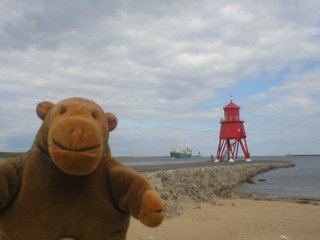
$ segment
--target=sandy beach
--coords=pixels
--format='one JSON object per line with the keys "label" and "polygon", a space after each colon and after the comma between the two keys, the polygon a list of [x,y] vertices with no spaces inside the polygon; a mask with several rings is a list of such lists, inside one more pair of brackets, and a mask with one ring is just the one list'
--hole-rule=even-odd
{"label": "sandy beach", "polygon": [[298,203],[294,201],[275,201],[234,198],[218,198],[215,205],[204,203],[197,204],[187,199],[184,203],[184,211],[182,215],[167,219],[157,228],[149,228],[144,226],[136,220],[132,218],[127,238],[129,240],[236,240],[315,240],[320,239],[320,208],[319,203]]}

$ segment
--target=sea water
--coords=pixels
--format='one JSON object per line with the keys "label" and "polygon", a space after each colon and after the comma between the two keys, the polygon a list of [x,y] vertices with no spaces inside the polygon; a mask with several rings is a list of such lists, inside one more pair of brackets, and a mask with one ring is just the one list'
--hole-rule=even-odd
{"label": "sea water", "polygon": [[281,160],[291,160],[295,165],[296,167],[276,169],[256,175],[253,179],[254,179],[255,184],[251,184],[245,183],[233,188],[233,191],[237,193],[243,193],[255,196],[270,197],[309,199],[320,200],[320,156],[286,156]]}

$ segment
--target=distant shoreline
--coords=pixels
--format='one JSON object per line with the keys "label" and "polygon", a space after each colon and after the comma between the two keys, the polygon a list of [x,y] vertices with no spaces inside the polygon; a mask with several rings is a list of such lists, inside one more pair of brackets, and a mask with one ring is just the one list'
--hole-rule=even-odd
{"label": "distant shoreline", "polygon": [[289,154],[286,156],[320,156],[320,154]]}
{"label": "distant shoreline", "polygon": [[[25,153],[26,152],[12,152],[0,151],[0,158],[5,158],[16,157],[21,155]],[[113,157],[122,158],[142,158],[159,157],[169,157],[167,156],[115,156]],[[292,157],[299,156],[320,156],[320,152],[319,154],[292,154],[282,155],[285,156],[289,157],[292,156]],[[200,157],[197,155],[195,156],[191,156],[194,157]],[[277,155],[269,155],[272,156],[279,156]],[[211,157],[209,156],[201,156],[204,157]],[[255,156],[258,157],[263,157],[261,156]]]}
{"label": "distant shoreline", "polygon": [[0,158],[5,158],[16,157],[21,155],[25,153],[23,152],[0,152]]}

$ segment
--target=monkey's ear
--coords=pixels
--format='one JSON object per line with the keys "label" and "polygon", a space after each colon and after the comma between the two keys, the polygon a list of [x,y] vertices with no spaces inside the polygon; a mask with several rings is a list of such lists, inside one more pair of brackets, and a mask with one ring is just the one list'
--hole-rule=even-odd
{"label": "monkey's ear", "polygon": [[49,111],[54,105],[52,102],[47,101],[43,101],[41,102],[37,105],[36,110],[38,117],[42,120],[44,120],[46,116]]}
{"label": "monkey's ear", "polygon": [[108,112],[109,113],[105,113],[106,118],[108,123],[109,129],[110,132],[114,130],[116,127],[118,122],[117,120],[117,116],[116,118],[115,114]]}

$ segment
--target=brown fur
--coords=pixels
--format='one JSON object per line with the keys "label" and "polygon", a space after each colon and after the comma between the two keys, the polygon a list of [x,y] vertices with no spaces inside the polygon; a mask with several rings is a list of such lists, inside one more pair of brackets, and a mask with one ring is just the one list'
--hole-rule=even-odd
{"label": "brown fur", "polygon": [[162,201],[143,176],[119,163],[112,157],[108,143],[109,133],[117,126],[117,118],[111,113],[105,113],[98,105],[90,100],[81,98],[73,98],[64,100],[55,105],[49,102],[42,102],[37,107],[37,113],[43,122],[31,149],[21,157],[11,160],[7,160],[0,164],[0,240],[33,240],[48,239],[52,240],[63,239],[92,240],[122,240],[126,238],[126,233],[129,225],[130,215],[138,219],[147,226],[154,227],[160,224],[164,217]]}

